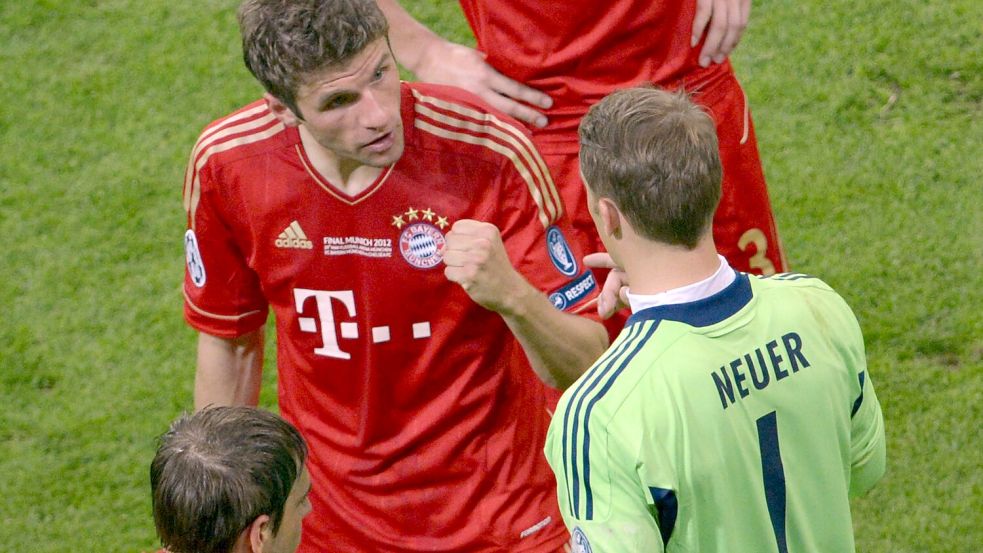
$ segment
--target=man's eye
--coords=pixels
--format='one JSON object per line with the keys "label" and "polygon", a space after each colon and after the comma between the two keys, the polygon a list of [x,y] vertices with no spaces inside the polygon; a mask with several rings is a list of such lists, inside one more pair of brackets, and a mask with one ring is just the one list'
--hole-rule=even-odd
{"label": "man's eye", "polygon": [[353,95],[344,94],[346,95],[340,95],[334,96],[326,100],[323,104],[322,109],[328,110],[337,108],[345,106],[353,101]]}

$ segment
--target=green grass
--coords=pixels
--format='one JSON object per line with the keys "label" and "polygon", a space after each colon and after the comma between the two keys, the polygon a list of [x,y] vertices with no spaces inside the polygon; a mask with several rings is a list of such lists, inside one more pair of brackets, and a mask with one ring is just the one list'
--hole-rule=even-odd
{"label": "green grass", "polygon": [[[30,0],[0,3],[0,232],[4,244],[0,281],[0,465],[0,549],[6,552],[139,551],[155,547],[146,474],[156,435],[191,403],[195,337],[182,322],[180,284],[183,269],[181,186],[188,151],[203,124],[258,96],[259,90],[241,64],[232,1],[165,2]],[[904,0],[778,2],[759,0],[734,62],[752,103],[761,151],[786,250],[795,270],[823,276],[853,304],[867,337],[870,368],[886,417],[890,470],[875,490],[854,504],[858,550],[866,552],[973,551],[983,542],[983,462],[980,435],[983,406],[983,309],[978,274],[983,264],[983,26],[983,5],[975,0],[928,3]],[[455,3],[418,0],[410,8],[444,34],[466,42],[469,35]],[[262,403],[275,404],[275,385],[268,370]]]}

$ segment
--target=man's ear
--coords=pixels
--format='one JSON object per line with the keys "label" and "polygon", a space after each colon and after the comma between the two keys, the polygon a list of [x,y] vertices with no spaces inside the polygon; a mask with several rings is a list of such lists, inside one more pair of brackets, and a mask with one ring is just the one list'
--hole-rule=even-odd
{"label": "man's ear", "polygon": [[263,97],[274,116],[287,127],[298,127],[302,121],[293,111],[291,108],[270,93],[265,93]]}
{"label": "man's ear", "polygon": [[622,233],[623,217],[616,205],[608,198],[600,198],[598,201],[598,211],[599,221],[602,226],[601,232],[605,235],[617,239],[622,238]]}
{"label": "man's ear", "polygon": [[272,526],[272,521],[269,515],[264,514],[258,517],[244,530],[244,534],[249,545],[248,551],[252,553],[262,553],[263,549],[263,545],[271,540],[273,536]]}

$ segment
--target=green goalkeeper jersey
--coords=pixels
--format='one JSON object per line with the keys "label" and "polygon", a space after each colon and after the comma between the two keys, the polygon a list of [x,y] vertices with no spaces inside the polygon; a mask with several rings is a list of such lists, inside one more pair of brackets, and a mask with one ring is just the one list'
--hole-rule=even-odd
{"label": "green goalkeeper jersey", "polygon": [[863,339],[855,316],[839,295],[820,280],[800,274],[783,274],[762,278],[738,273],[736,280],[720,292],[696,302],[652,307],[635,313],[609,350],[563,395],[550,426],[545,452],[558,481],[559,503],[576,551],[596,553],[669,552],[854,552],[849,497],[866,491],[882,476],[886,464],[882,415],[866,366]]}

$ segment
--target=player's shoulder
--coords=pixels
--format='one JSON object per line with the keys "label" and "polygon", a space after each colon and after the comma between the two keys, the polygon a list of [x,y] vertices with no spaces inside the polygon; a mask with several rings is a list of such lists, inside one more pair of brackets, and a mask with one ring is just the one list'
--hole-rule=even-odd
{"label": "player's shoulder", "polygon": [[534,148],[529,131],[521,123],[492,107],[470,92],[455,87],[426,83],[403,83],[405,108],[404,114],[411,139],[424,148],[449,148],[459,153],[467,152],[471,154],[492,159],[507,157],[513,152],[529,154]]}
{"label": "player's shoulder", "polygon": [[795,272],[785,272],[765,276],[761,275],[748,274],[752,282],[752,286],[761,290],[776,290],[780,291],[809,290],[814,290],[821,293],[831,293],[836,294],[835,290],[828,284],[819,277],[807,274]]}
{"label": "player's shoulder", "polygon": [[825,304],[830,309],[840,310],[852,314],[852,310],[841,295],[831,286],[820,278],[802,273],[788,272],[766,276],[750,275],[750,280],[757,296],[785,309],[794,309],[796,305],[810,305]]}
{"label": "player's shoulder", "polygon": [[269,108],[265,101],[261,99],[247,105],[206,125],[199,135],[192,150],[191,158],[196,168],[201,168],[206,164],[221,165],[240,159],[253,156],[283,147],[287,129],[275,116]]}

